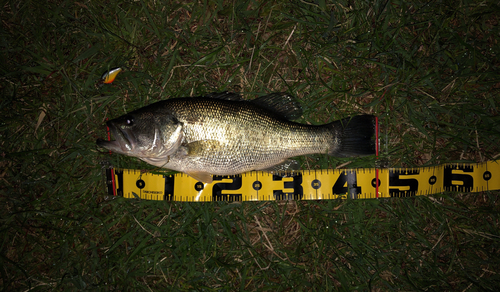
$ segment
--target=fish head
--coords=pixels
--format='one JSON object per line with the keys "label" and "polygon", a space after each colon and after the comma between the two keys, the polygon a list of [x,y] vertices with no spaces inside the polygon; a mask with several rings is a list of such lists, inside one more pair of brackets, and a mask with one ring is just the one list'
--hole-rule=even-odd
{"label": "fish head", "polygon": [[183,138],[183,124],[176,119],[173,115],[166,114],[158,115],[153,112],[143,111],[136,111],[111,120],[106,123],[114,140],[108,141],[101,139],[97,139],[97,145],[113,152],[139,158],[154,165],[160,165],[165,164],[168,160],[168,156],[175,152],[181,145]]}

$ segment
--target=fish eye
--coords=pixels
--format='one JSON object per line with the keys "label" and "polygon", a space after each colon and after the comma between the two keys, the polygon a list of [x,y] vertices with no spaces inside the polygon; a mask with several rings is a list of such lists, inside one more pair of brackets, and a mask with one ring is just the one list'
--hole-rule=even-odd
{"label": "fish eye", "polygon": [[134,124],[134,118],[131,116],[126,116],[125,119],[125,123],[129,126],[135,125]]}

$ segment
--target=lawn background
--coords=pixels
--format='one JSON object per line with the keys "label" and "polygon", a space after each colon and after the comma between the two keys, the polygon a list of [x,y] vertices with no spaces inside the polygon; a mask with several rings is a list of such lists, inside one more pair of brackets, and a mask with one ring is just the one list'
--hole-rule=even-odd
{"label": "lawn background", "polygon": [[[5,291],[131,290],[136,291],[231,291],[235,290],[322,291],[326,290],[385,291],[391,290],[496,291],[500,285],[499,192],[465,193],[445,193],[428,197],[396,198],[377,200],[182,203],[145,201],[108,197],[103,182],[103,169],[108,166],[153,169],[135,159],[104,153],[95,146],[97,137],[106,138],[105,121],[155,101],[171,97],[194,96],[221,90],[240,92],[247,100],[269,92],[286,91],[296,96],[305,110],[299,122],[321,124],[363,112],[378,115],[382,121],[381,166],[392,167],[430,166],[453,161],[480,162],[500,157],[499,72],[500,6],[496,1],[221,1],[24,1],[3,1],[0,10],[1,130],[0,204],[5,208],[0,217],[0,287]],[[302,169],[375,167],[375,159],[337,159],[319,155],[300,158]],[[98,83],[102,74],[114,66],[127,68],[110,86]]]}

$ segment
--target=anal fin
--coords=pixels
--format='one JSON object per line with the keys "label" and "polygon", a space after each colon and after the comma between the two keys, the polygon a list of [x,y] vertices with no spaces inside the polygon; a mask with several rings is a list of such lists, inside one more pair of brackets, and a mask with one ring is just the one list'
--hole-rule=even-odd
{"label": "anal fin", "polygon": [[300,165],[296,160],[290,159],[285,159],[279,163],[272,166],[263,168],[261,169],[255,169],[258,170],[274,173],[279,172],[284,172],[298,170],[300,169]]}
{"label": "anal fin", "polygon": [[188,172],[187,174],[196,180],[197,180],[204,183],[212,183],[213,181],[212,175],[210,173],[202,172]]}

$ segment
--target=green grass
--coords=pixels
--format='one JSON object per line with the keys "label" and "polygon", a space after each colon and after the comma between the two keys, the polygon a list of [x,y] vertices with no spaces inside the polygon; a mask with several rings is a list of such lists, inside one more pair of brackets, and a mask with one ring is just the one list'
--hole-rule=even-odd
{"label": "green grass", "polygon": [[[480,162],[500,157],[499,72],[500,7],[493,1],[337,1],[331,4],[324,1],[230,1],[167,2],[157,1],[26,1],[2,1],[0,33],[1,106],[0,125],[0,204],[5,208],[1,215],[0,287],[5,291],[85,290],[180,291],[288,290],[292,291],[357,290],[496,291],[500,283],[499,192],[441,194],[431,197],[355,200],[224,203],[185,203],[153,202],[107,197],[101,169],[108,166],[152,169],[138,160],[100,152],[94,140],[106,136],[104,121],[167,97],[190,96],[225,90],[241,92],[246,99],[274,91],[287,91],[297,96],[305,109],[300,121],[319,124],[360,113],[374,113],[382,119],[382,159],[390,167],[433,165],[454,161]],[[303,169],[336,167],[352,160],[321,156],[301,158]],[[111,85],[98,84],[101,74],[117,65],[128,69]],[[344,167],[374,167],[374,158],[352,161]]]}

